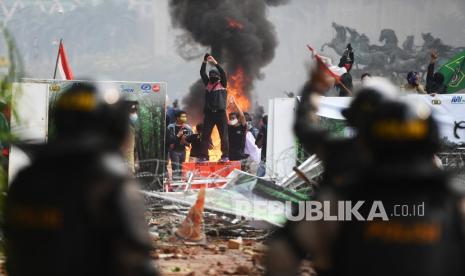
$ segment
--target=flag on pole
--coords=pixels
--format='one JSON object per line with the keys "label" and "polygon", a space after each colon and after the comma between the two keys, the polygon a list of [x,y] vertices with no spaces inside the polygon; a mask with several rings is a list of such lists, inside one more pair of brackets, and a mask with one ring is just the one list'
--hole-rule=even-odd
{"label": "flag on pole", "polygon": [[340,83],[341,76],[345,73],[347,73],[347,69],[344,67],[333,66],[331,59],[329,57],[325,57],[318,54],[316,52],[311,46],[307,45],[308,48],[312,53],[317,62],[319,69],[326,73],[328,75],[336,79],[336,82]]}
{"label": "flag on pole", "polygon": [[344,84],[341,80],[341,76],[346,73],[347,73],[347,69],[345,67],[341,67],[335,66],[333,65],[330,58],[322,56],[316,53],[316,52],[311,46],[307,45],[308,48],[311,52],[314,58],[316,59],[319,69],[326,74],[331,77],[335,79],[336,83],[342,87],[348,94],[349,95],[353,95],[352,91],[344,85]]}
{"label": "flag on pole", "polygon": [[69,64],[67,56],[65,50],[64,45],[62,40],[60,40],[59,48],[57,58],[56,66],[55,67],[54,78],[55,80],[57,71],[59,72],[60,76],[61,79],[66,80],[73,80],[73,73]]}
{"label": "flag on pole", "polygon": [[455,56],[440,68],[439,70],[444,76],[445,84],[447,85],[447,89],[448,93],[455,93],[465,89],[465,51],[464,51]]}

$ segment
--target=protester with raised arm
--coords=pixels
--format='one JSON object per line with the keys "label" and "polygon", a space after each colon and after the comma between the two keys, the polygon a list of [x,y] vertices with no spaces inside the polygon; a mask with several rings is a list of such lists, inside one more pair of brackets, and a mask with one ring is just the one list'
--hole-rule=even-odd
{"label": "protester with raised arm", "polygon": [[447,87],[444,83],[444,76],[442,73],[438,72],[435,73],[435,65],[438,59],[438,54],[436,50],[431,51],[431,60],[429,65],[428,68],[427,74],[426,91],[428,94],[446,94],[447,92]]}
{"label": "protester with raised arm", "polygon": [[229,152],[229,156],[230,160],[236,161],[243,160],[247,158],[247,156],[244,152],[247,130],[247,122],[244,114],[242,110],[236,101],[234,97],[231,96],[230,103],[236,112],[229,113],[228,134],[229,139],[230,143]]}
{"label": "protester with raised arm", "polygon": [[[206,88],[205,95],[204,118],[204,126],[202,135],[203,139],[202,144],[202,155],[199,161],[208,161],[208,152],[210,139],[213,128],[216,126],[220,135],[222,156],[220,162],[228,162],[229,143],[228,140],[228,121],[226,113],[227,95],[227,79],[226,74],[219,64],[210,54],[206,54],[200,70],[200,74],[203,82]],[[215,68],[209,71],[208,76],[206,73],[206,68],[208,62]]]}

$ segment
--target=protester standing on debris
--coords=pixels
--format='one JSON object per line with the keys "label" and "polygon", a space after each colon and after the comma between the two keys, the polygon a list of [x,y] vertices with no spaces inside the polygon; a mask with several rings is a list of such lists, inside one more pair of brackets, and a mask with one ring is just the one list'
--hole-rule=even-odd
{"label": "protester standing on debris", "polygon": [[351,44],[348,44],[342,56],[338,65],[338,67],[344,68],[348,71],[340,76],[340,83],[337,84],[336,87],[339,92],[339,96],[342,97],[352,96],[351,92],[353,88],[353,84],[352,77],[350,73],[354,63],[354,53]]}
{"label": "protester standing on debris", "polygon": [[412,71],[407,74],[407,84],[403,86],[403,91],[407,93],[420,94],[426,94],[426,90],[420,82],[421,81],[420,74],[417,72]]}
{"label": "protester standing on debris", "polygon": [[157,275],[150,253],[152,247],[144,216],[143,200],[124,163],[121,147],[128,134],[129,116],[126,104],[119,100],[120,94],[115,90],[102,91],[87,83],[74,83],[57,100],[53,118],[57,136],[46,145],[39,146],[32,151],[31,164],[21,171],[11,184],[6,201],[4,227],[7,260],[6,266],[8,275]]}
{"label": "protester standing on debris", "polygon": [[429,65],[428,68],[427,74],[426,91],[428,94],[447,94],[447,87],[444,83],[445,79],[443,74],[439,72],[434,73],[435,69],[435,65],[438,59],[438,54],[436,50],[431,51],[431,60]]}
{"label": "protester standing on debris", "polygon": [[257,147],[261,150],[261,155],[259,167],[257,171],[257,176],[261,177],[265,176],[266,172],[266,163],[267,141],[267,133],[268,119],[268,115],[264,115],[261,120],[260,124],[261,124],[259,133],[257,136],[256,143]]}
{"label": "protester standing on debris", "polygon": [[168,126],[167,131],[167,140],[169,155],[171,163],[172,173],[173,179],[180,179],[182,172],[182,165],[186,159],[186,147],[190,144],[187,140],[193,133],[191,127],[187,123],[187,113],[184,111],[178,111],[176,114],[176,122]]}
{"label": "protester standing on debris", "polygon": [[[208,155],[209,143],[213,128],[216,126],[218,130],[221,141],[221,146],[222,156],[219,162],[227,162],[228,160],[229,147],[228,132],[228,119],[226,114],[227,102],[227,76],[223,69],[215,59],[210,54],[206,54],[201,67],[200,74],[203,82],[206,87],[204,113],[204,127],[202,137],[204,138],[202,144],[202,157],[198,160],[202,162],[208,160]],[[207,77],[206,68],[207,62],[214,66],[216,68],[210,70]]]}
{"label": "protester standing on debris", "polygon": [[237,112],[233,112],[229,113],[228,131],[228,135],[230,143],[229,150],[229,159],[233,161],[239,161],[244,160],[248,157],[244,152],[246,140],[247,128],[247,123],[243,112],[237,103],[236,99],[234,97],[230,97],[230,103]]}

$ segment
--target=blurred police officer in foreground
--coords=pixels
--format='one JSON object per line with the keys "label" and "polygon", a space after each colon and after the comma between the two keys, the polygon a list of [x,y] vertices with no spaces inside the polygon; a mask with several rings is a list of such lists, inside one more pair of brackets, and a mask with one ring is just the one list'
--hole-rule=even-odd
{"label": "blurred police officer in foreground", "polygon": [[31,165],[20,172],[13,182],[8,193],[5,216],[5,228],[7,267],[8,275],[157,275],[150,257],[151,245],[143,215],[144,209],[136,184],[130,179],[128,170],[124,163],[120,149],[128,133],[128,112],[116,89],[103,91],[87,83],[76,83],[67,89],[58,99],[54,113],[56,132],[56,136],[49,144],[42,146],[33,154]]}
{"label": "blurred police officer in foreground", "polygon": [[[433,158],[439,147],[439,137],[436,125],[427,106],[402,100],[388,100],[378,107],[358,130],[358,139],[360,148],[367,157],[367,162],[350,184],[338,187],[328,186],[319,191],[318,200],[330,202],[332,211],[336,211],[340,217],[338,205],[341,201],[353,203],[364,202],[358,211],[364,220],[360,220],[353,215],[349,221],[344,210],[342,216],[347,221],[304,221],[295,224],[287,233],[287,237],[276,238],[272,245],[272,252],[268,258],[268,275],[296,275],[301,260],[309,256],[319,275],[465,275],[465,258],[464,197],[449,183],[448,178],[436,165]],[[384,216],[368,219],[375,202],[381,203],[384,211]]]}

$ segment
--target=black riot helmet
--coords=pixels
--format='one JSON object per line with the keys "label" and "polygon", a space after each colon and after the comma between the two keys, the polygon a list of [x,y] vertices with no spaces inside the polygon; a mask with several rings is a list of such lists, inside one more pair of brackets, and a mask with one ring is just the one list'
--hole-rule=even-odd
{"label": "black riot helmet", "polygon": [[440,142],[437,125],[431,114],[431,109],[424,103],[399,99],[385,102],[370,118],[366,128],[360,131],[363,140],[374,155],[375,159],[382,160],[402,160],[406,161],[425,158],[429,159],[439,150]]}
{"label": "black riot helmet", "polygon": [[363,128],[366,123],[368,123],[368,118],[377,111],[377,110],[385,101],[395,99],[398,97],[398,92],[396,87],[391,82],[386,79],[378,77],[373,77],[366,80],[366,84],[360,89],[348,108],[342,110],[342,115],[346,118],[348,125],[356,129]]}
{"label": "black riot helmet", "polygon": [[121,99],[119,91],[113,88],[100,88],[88,82],[80,82],[71,84],[60,96],[56,102],[54,113],[54,120],[56,132],[56,139],[79,139],[83,137],[91,137],[102,142],[107,146],[113,148],[120,147],[127,135],[129,124],[129,112],[126,105]]}

